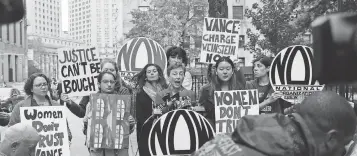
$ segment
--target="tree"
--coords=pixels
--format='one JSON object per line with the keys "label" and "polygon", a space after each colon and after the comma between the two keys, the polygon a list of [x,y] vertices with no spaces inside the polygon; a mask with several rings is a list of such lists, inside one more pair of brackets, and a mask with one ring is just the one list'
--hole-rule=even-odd
{"label": "tree", "polygon": [[200,34],[198,27],[203,26],[203,21],[205,10],[207,10],[208,4],[201,0],[154,0],[151,2],[152,6],[147,11],[143,11],[139,9],[133,10],[131,13],[133,19],[131,22],[135,25],[129,32],[126,36],[128,38],[141,37],[145,37],[150,38],[158,42],[164,47],[172,45],[180,46],[182,47],[184,43],[187,36],[195,37]]}
{"label": "tree", "polygon": [[[340,11],[345,12],[355,12],[357,9],[357,2],[354,0],[318,0],[320,1],[312,0],[290,0],[289,3],[291,4],[289,8],[288,7],[288,11],[295,11],[297,15],[296,20],[295,26],[299,27],[300,29],[304,29],[310,31],[311,29],[311,24],[313,20],[322,15],[326,15]],[[340,4],[340,8],[339,6],[339,2],[343,2],[341,3]]]}
{"label": "tree", "polygon": [[260,0],[261,4],[255,3],[253,4],[251,9],[246,9],[245,14],[247,18],[251,19],[251,23],[254,25],[258,32],[256,33],[249,29],[247,31],[247,36],[249,40],[248,44],[244,46],[248,50],[257,55],[261,55],[261,52],[266,50],[275,54],[286,47],[292,44],[296,44],[296,38],[304,32],[306,32],[303,29],[294,25],[294,21],[295,12],[293,12],[288,8],[291,2],[286,2],[282,0],[273,1],[271,0]]}

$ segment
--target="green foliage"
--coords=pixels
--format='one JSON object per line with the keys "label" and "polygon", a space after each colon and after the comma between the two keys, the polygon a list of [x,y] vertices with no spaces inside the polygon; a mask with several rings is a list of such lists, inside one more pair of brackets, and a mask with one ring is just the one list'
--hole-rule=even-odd
{"label": "green foliage", "polygon": [[[284,48],[292,44],[295,39],[302,31],[301,29],[292,24],[294,17],[294,13],[287,9],[285,9],[289,7],[289,3],[283,1],[261,0],[261,6],[257,3],[253,4],[252,9],[246,9],[245,12],[246,17],[251,20],[251,22],[255,27],[258,31],[258,33],[254,33],[249,28],[247,31],[248,37],[250,40],[246,46],[247,49],[254,53],[259,54],[261,51],[266,50],[276,54],[277,53]],[[260,38],[260,34],[262,34],[264,38]]]}
{"label": "green foliage", "polygon": [[164,47],[172,45],[182,46],[184,41],[185,36],[190,36],[194,37],[195,34],[200,34],[201,28],[199,27],[203,27],[203,18],[208,6],[207,2],[200,0],[153,0],[151,4],[153,6],[146,11],[144,11],[137,9],[132,11],[131,14],[133,18],[131,22],[135,25],[129,32],[126,36],[127,38],[144,37],[150,38],[158,42]]}
{"label": "green foliage", "polygon": [[250,41],[244,47],[256,55],[260,55],[262,50],[267,50],[276,54],[278,52],[289,45],[298,44],[310,46],[312,45],[303,39],[303,34],[312,30],[310,25],[313,20],[319,16],[326,15],[339,11],[350,12],[355,12],[357,9],[357,2],[354,0],[343,0],[340,9],[342,10],[338,10],[338,0],[260,0],[260,4],[256,3],[251,6],[251,8],[246,10],[245,14],[251,21],[258,31],[257,33],[252,32],[252,30],[247,30],[247,36]]}

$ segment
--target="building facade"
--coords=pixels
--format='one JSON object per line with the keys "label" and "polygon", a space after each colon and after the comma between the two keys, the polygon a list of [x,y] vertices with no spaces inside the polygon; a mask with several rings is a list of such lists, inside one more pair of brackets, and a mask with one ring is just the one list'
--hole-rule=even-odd
{"label": "building facade", "polygon": [[26,5],[28,20],[27,19],[28,24],[27,33],[29,45],[29,50],[28,55],[29,61],[32,61],[36,68],[40,69],[43,73],[50,77],[54,77],[57,78],[58,68],[58,59],[57,50],[58,48],[83,46],[83,43],[77,40],[72,39],[69,35],[62,31],[62,9],[61,0],[26,0]]}
{"label": "building facade", "polygon": [[0,25],[0,82],[21,82],[27,79],[27,63],[26,48],[26,39],[25,20],[20,20],[19,22],[13,23]]}
{"label": "building facade", "polygon": [[82,41],[88,45],[95,46],[98,48],[101,58],[115,58],[114,48],[116,47],[116,43],[123,39],[122,24],[123,26],[123,0],[69,0],[69,30],[70,34],[74,39]]}

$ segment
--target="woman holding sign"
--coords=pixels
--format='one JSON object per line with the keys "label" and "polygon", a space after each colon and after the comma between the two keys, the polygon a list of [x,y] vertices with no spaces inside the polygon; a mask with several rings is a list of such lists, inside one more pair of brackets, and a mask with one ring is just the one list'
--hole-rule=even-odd
{"label": "woman holding sign", "polygon": [[148,138],[145,136],[141,137],[142,135],[141,131],[150,131],[151,126],[153,122],[147,121],[152,114],[153,110],[153,103],[155,99],[157,93],[167,88],[167,86],[162,69],[158,65],[154,64],[147,64],[142,70],[142,71],[133,77],[133,80],[137,82],[135,87],[139,90],[136,96],[136,107],[137,129],[137,140],[140,154],[143,155],[142,148],[144,148],[146,143],[145,140],[146,139],[140,140],[142,138]]}
{"label": "woman holding sign", "polygon": [[[124,95],[119,93],[115,90],[116,78],[116,77],[113,73],[106,71],[99,73],[98,79],[99,93],[110,94],[115,94]],[[111,156],[124,155],[122,156],[128,155],[128,149],[107,149],[95,148],[89,147],[89,144],[87,144],[89,149],[90,155],[91,156]],[[87,126],[90,127],[90,122],[92,115],[91,104],[90,102],[87,106],[86,113],[84,120],[85,125],[89,125]],[[129,121],[130,127],[134,127],[135,121],[134,122],[130,115],[129,117]],[[92,134],[86,134],[87,130],[85,128],[84,133],[85,133],[87,138]]]}
{"label": "woman holding sign", "polygon": [[216,128],[215,127],[215,111],[214,92],[217,91],[241,90],[245,89],[245,86],[240,82],[242,81],[237,81],[237,77],[239,76],[235,70],[235,66],[232,60],[228,57],[221,57],[216,63],[215,67],[216,71],[215,75],[212,77],[211,84],[206,86],[205,87],[201,89],[201,94],[200,96],[199,103],[203,105],[207,113],[206,118],[212,123],[212,127]]}
{"label": "woman holding sign", "polygon": [[253,62],[253,67],[255,80],[248,81],[246,85],[247,90],[248,89],[258,89],[259,95],[259,100],[260,114],[277,113],[284,113],[284,109],[289,107],[293,105],[279,98],[283,95],[282,94],[278,92],[274,92],[274,91],[270,83],[269,77],[269,73],[271,62],[272,64],[272,59],[268,57],[264,56],[263,56],[256,58]]}
{"label": "woman holding sign", "polygon": [[[11,114],[10,120],[8,126],[11,126],[17,123],[21,123],[20,112],[20,107],[42,106],[59,106],[59,104],[55,101],[49,99],[48,93],[50,89],[50,81],[44,74],[38,73],[34,73],[27,79],[24,86],[24,90],[28,97],[24,100],[18,103],[14,108],[12,113]],[[69,141],[71,141],[72,137],[71,132],[68,126],[68,121],[67,124]]]}
{"label": "woman holding sign", "polygon": [[[112,60],[104,59],[101,63],[101,71],[104,72],[110,72],[116,76],[116,83],[114,88],[117,93],[125,95],[130,95],[130,93],[129,89],[123,86],[121,78],[118,72],[118,68],[117,64],[113,61]],[[84,96],[79,103],[79,105],[70,99],[69,99],[68,95],[62,94],[61,97],[61,101],[62,99],[65,103],[66,101],[66,105],[72,113],[81,118],[82,118],[85,116],[87,104],[89,103],[90,99],[90,97],[88,96]]]}

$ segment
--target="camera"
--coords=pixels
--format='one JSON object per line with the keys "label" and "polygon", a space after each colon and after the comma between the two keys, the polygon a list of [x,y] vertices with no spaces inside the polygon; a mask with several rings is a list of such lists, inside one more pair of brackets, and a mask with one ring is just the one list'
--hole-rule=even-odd
{"label": "camera", "polygon": [[337,13],[326,16],[319,17],[312,22],[311,27],[312,25],[313,42],[314,58],[313,65],[315,70],[313,74],[314,78],[318,80],[321,84],[329,84],[346,83],[355,82],[357,79],[357,70],[356,72],[357,64],[357,13]]}

